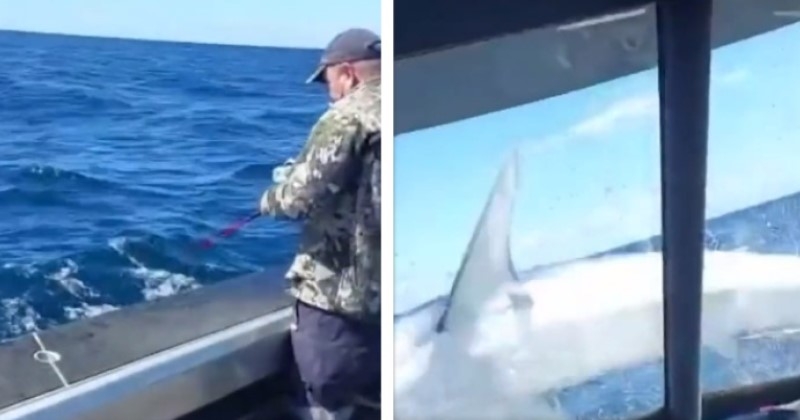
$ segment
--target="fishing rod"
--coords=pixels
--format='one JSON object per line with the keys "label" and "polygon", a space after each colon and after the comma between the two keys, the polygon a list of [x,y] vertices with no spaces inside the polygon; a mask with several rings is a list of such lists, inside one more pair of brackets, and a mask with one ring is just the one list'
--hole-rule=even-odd
{"label": "fishing rod", "polygon": [[[252,214],[231,224],[217,233],[215,236],[223,238],[231,236],[238,231],[247,224],[261,216],[261,212],[256,212]],[[200,243],[201,247],[205,249],[209,249],[215,245],[215,243],[212,236],[204,239]]]}
{"label": "fishing rod", "polygon": [[[223,237],[229,237],[235,233],[250,222],[261,216],[260,210],[230,225],[216,234],[216,236]],[[291,167],[295,162],[295,160],[290,158],[284,164],[280,165],[273,169],[273,181],[277,183],[284,182]],[[216,245],[211,236],[201,241],[201,248],[208,249]]]}

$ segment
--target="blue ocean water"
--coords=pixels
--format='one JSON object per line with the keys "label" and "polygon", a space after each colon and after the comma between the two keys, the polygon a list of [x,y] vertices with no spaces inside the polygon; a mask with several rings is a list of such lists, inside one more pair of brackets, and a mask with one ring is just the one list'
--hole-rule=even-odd
{"label": "blue ocean water", "polygon": [[[800,255],[800,192],[719,216],[706,222],[705,245],[707,250],[738,251],[760,254]],[[575,419],[619,419],[643,414],[663,404],[664,387],[663,360],[608,373],[589,382],[555,392],[553,396]],[[737,345],[738,357],[731,359],[704,347],[702,353],[702,383],[705,390],[728,389],[736,385],[754,384],[800,374],[800,334],[792,332],[738,340]],[[656,236],[593,255],[600,257],[662,250],[662,236]],[[531,269],[522,275],[531,275],[536,271]]]}
{"label": "blue ocean water", "polygon": [[294,249],[296,230],[292,224],[262,218],[208,251],[198,246],[198,240],[255,211],[262,190],[269,185],[272,167],[298,152],[310,127],[327,104],[322,89],[302,83],[315,66],[319,53],[313,50],[220,46],[0,32],[0,313],[0,339],[176,293],[289,261]]}

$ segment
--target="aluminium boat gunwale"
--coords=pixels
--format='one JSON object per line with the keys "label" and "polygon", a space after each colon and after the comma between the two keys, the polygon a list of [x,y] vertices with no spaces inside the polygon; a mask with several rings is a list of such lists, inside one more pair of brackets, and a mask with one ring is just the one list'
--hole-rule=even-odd
{"label": "aluminium boat gunwale", "polygon": [[[290,358],[288,332],[291,319],[291,298],[286,294],[282,267],[223,282],[158,300],[135,305],[31,334],[4,343],[0,348],[0,364],[7,379],[0,384],[0,419],[52,419],[56,412],[59,418],[104,419],[111,418],[220,418],[209,413],[225,413],[225,418],[238,418],[258,409],[260,404],[278,404],[281,395],[287,392]],[[41,352],[42,348],[55,353],[55,363],[47,363]],[[241,396],[251,386],[259,389],[249,391],[250,396]],[[273,415],[279,415],[279,408],[275,408]],[[39,360],[33,358],[39,352]]]}

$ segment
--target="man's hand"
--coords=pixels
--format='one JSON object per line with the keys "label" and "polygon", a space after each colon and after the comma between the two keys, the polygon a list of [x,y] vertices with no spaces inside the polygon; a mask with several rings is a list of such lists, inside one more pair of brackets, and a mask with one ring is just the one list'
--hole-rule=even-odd
{"label": "man's hand", "polygon": [[[272,179],[274,184],[280,184],[286,182],[290,172],[297,161],[293,158],[289,158],[282,164],[274,168],[272,174]],[[262,215],[266,215],[269,213],[268,198],[269,191],[275,188],[274,186],[263,193],[259,203],[259,210]]]}
{"label": "man's hand", "polygon": [[290,158],[285,162],[281,165],[278,166],[273,169],[272,178],[274,183],[280,183],[284,182],[287,178],[289,172],[293,166],[296,160]]}
{"label": "man's hand", "polygon": [[268,203],[268,199],[269,189],[263,193],[259,202],[259,210],[262,216],[263,215],[267,215],[269,212]]}

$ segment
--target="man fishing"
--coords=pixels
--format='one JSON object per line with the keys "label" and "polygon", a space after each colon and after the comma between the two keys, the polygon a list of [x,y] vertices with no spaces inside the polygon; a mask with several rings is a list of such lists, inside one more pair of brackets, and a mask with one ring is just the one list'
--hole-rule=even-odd
{"label": "man fishing", "polygon": [[326,84],[332,103],[312,129],[306,145],[297,157],[275,171],[275,184],[263,194],[260,204],[261,214],[303,221],[299,250],[286,275],[290,282],[290,293],[296,298],[294,323],[291,334],[292,346],[307,404],[297,413],[304,419],[350,419],[357,405],[373,405],[379,409],[380,359],[380,95],[380,38],[369,30],[351,29],[338,34],[324,50],[318,69],[307,81]]}

